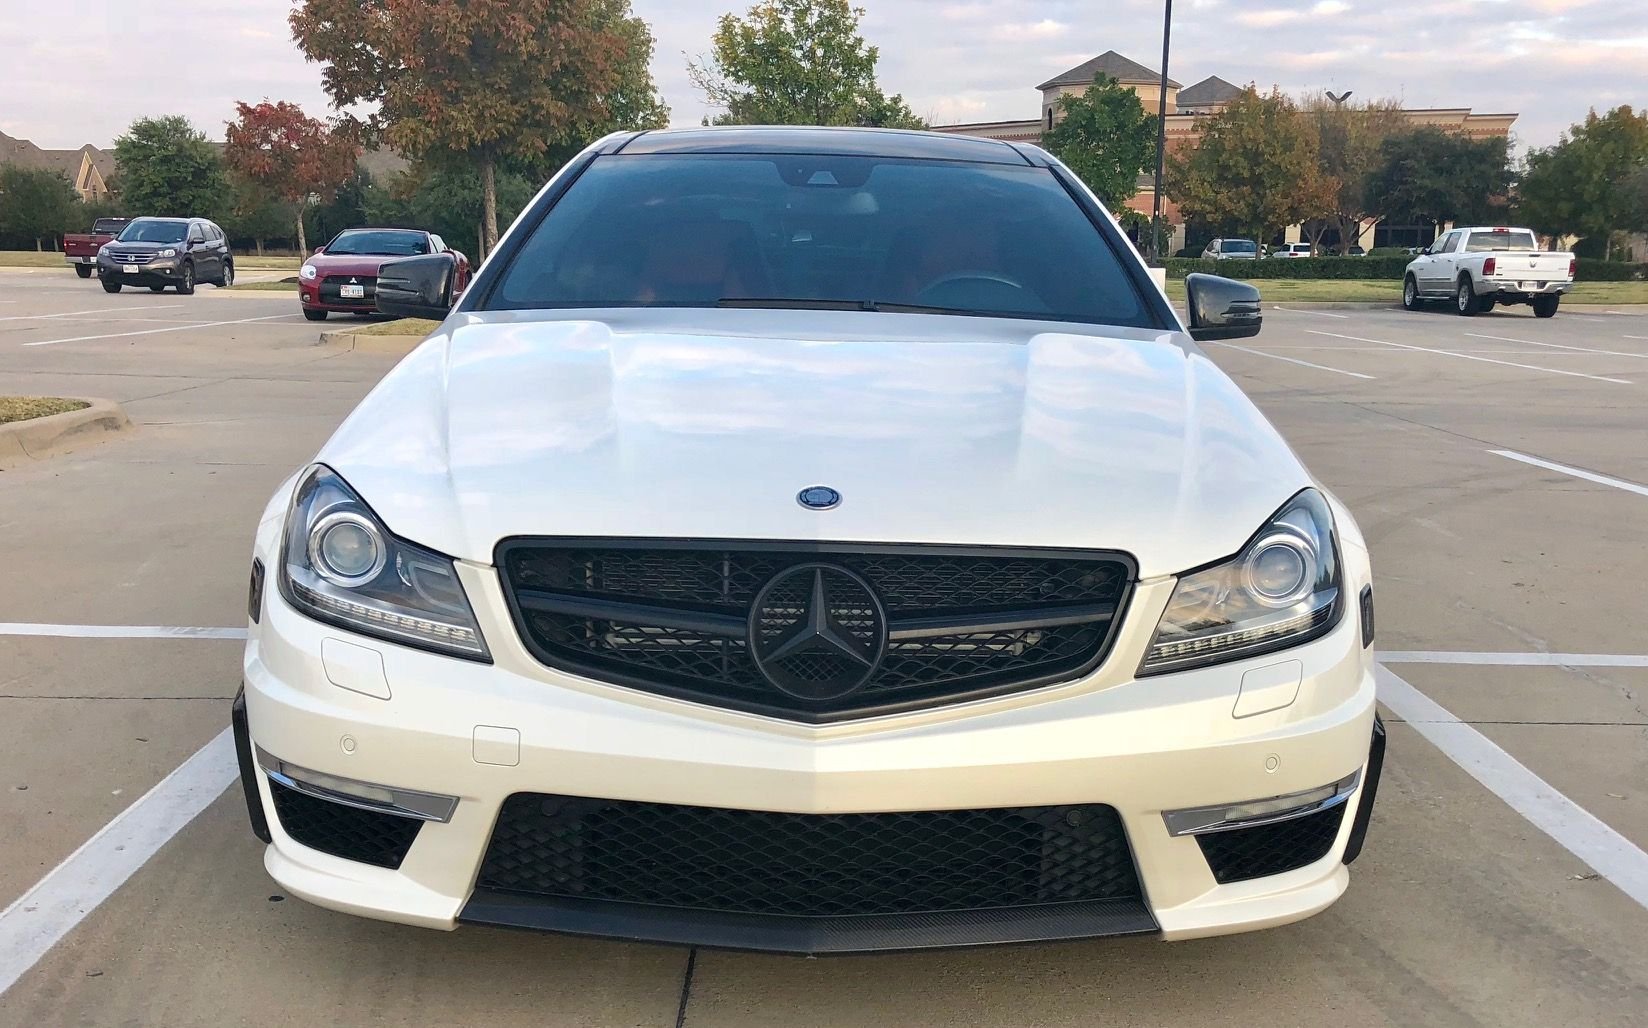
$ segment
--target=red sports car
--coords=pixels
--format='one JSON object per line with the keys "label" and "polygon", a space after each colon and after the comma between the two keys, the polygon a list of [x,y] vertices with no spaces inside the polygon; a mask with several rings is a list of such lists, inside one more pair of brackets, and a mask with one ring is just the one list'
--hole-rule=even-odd
{"label": "red sports car", "polygon": [[380,228],[356,228],[341,232],[305,262],[299,273],[299,297],[304,316],[311,321],[324,320],[330,312],[369,314],[376,312],[376,284],[381,265],[387,261],[404,257],[448,252],[457,259],[453,291],[455,297],[467,286],[471,267],[465,255],[447,245],[438,235],[420,230]]}

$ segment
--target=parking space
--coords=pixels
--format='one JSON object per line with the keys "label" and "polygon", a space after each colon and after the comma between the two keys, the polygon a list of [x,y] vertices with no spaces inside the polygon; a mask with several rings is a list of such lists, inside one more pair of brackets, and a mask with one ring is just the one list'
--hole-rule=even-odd
{"label": "parking space", "polygon": [[[0,1024],[277,1025],[314,1023],[636,1025],[1640,1024],[1648,999],[1648,895],[1631,876],[1648,838],[1648,656],[1639,621],[1648,598],[1648,311],[1571,310],[1541,321],[1517,308],[1481,315],[1271,308],[1259,338],[1206,347],[1358,516],[1372,546],[1378,585],[1379,647],[1393,674],[1463,725],[1392,703],[1390,752],[1370,842],[1342,901],[1311,921],[1259,934],[1175,945],[1122,941],[811,961],[469,929],[447,934],[358,920],[288,899],[263,872],[237,788],[211,800],[103,902],[66,917],[62,941],[48,950],[0,917]],[[69,273],[0,274],[0,392],[103,396],[125,404],[136,431],[0,478],[0,825],[0,907],[4,909],[186,759],[221,736],[237,680],[249,541],[266,498],[390,366],[394,358],[320,345],[287,295],[105,293]],[[1530,799],[1500,762],[1474,760],[1484,742],[1551,791]]]}

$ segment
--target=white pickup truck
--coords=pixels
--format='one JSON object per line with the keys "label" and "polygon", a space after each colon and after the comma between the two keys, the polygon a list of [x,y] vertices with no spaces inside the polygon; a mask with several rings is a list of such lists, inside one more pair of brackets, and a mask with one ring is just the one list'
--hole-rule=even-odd
{"label": "white pickup truck", "polygon": [[1489,311],[1497,304],[1530,304],[1538,318],[1549,318],[1556,314],[1562,294],[1571,291],[1577,262],[1572,253],[1540,250],[1536,236],[1529,229],[1500,227],[1469,227],[1452,229],[1425,250],[1405,268],[1402,307],[1417,311],[1429,300],[1450,300],[1459,314],[1468,316]]}

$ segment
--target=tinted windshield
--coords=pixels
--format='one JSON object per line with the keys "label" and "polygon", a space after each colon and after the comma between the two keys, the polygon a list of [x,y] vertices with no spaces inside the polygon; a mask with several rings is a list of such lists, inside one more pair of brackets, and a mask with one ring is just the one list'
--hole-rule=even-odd
{"label": "tinted windshield", "polygon": [[1224,240],[1221,244],[1222,253],[1257,253],[1257,248],[1256,242],[1249,240]]}
{"label": "tinted windshield", "polygon": [[107,233],[111,234],[118,233],[125,223],[124,219],[112,218],[96,219],[93,228],[93,234]]}
{"label": "tinted windshield", "polygon": [[623,155],[598,158],[570,187],[515,255],[486,305],[504,309],[655,306],[918,307],[952,312],[1146,326],[1155,324],[1117,254],[1051,173],[1039,168],[849,156]]}
{"label": "tinted windshield", "polygon": [[1498,251],[1530,251],[1538,249],[1531,231],[1506,231],[1491,231],[1471,232],[1465,249],[1469,252]]}
{"label": "tinted windshield", "polygon": [[425,254],[429,252],[426,236],[420,232],[364,230],[352,230],[341,233],[325,247],[325,253],[338,256],[353,255],[406,256]]}
{"label": "tinted windshield", "polygon": [[186,222],[139,219],[129,223],[117,238],[123,242],[175,243],[185,240],[188,232],[188,227]]}

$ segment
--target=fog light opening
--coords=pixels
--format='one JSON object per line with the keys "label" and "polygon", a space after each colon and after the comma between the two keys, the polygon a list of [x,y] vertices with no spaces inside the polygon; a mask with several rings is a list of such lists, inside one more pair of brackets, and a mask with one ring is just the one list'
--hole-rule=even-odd
{"label": "fog light opening", "polygon": [[1344,803],[1353,795],[1360,781],[1361,773],[1359,769],[1338,782],[1308,790],[1255,800],[1162,812],[1169,834],[1175,837],[1201,835],[1278,823],[1320,812]]}

